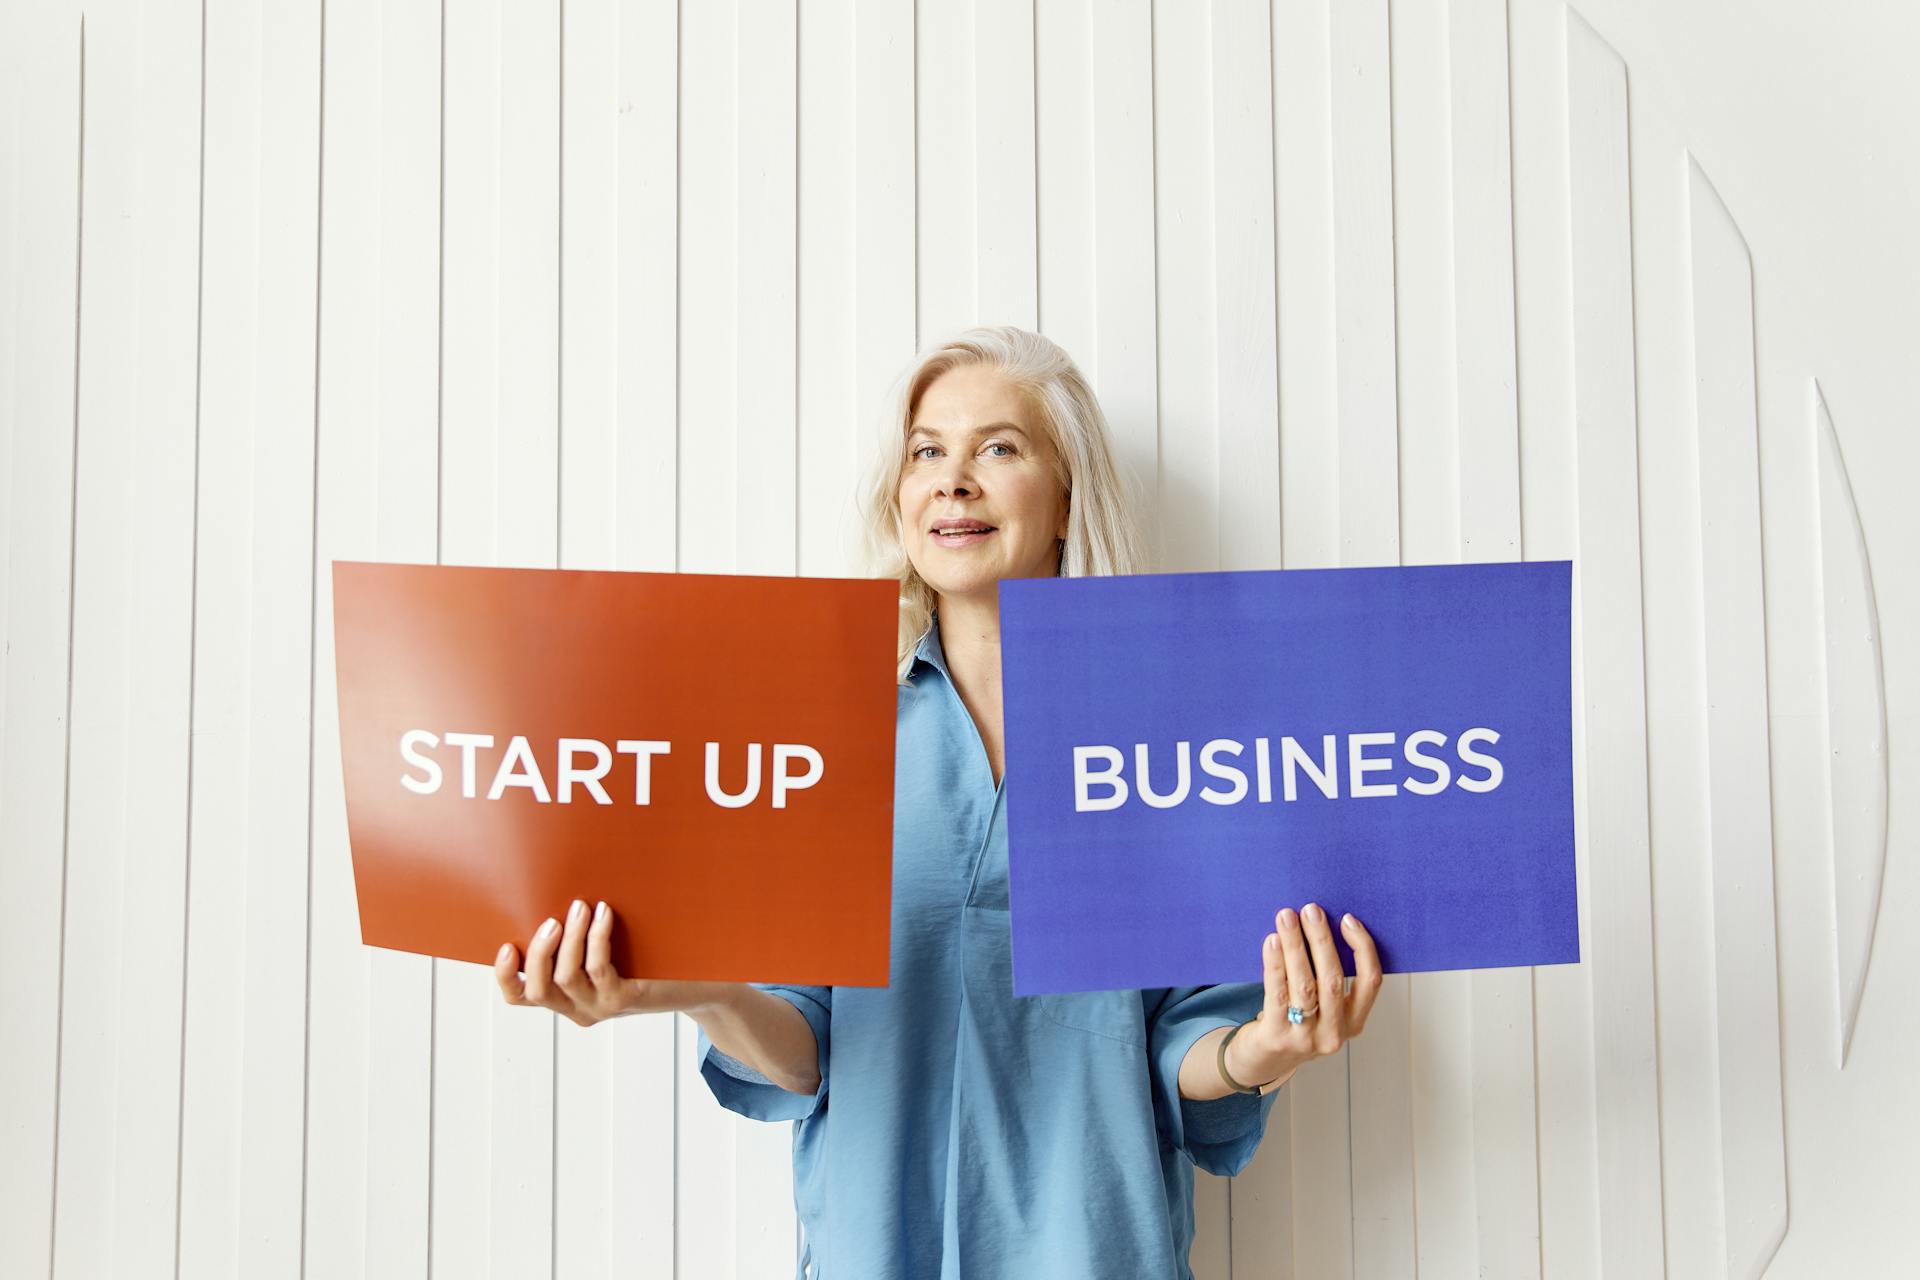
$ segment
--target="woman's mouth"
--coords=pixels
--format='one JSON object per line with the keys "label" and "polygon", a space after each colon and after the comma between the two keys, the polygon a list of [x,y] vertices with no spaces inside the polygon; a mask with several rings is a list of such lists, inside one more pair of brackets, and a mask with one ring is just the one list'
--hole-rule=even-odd
{"label": "woman's mouth", "polygon": [[933,531],[932,535],[935,541],[941,545],[951,547],[960,547],[982,542],[993,533],[997,531],[995,527],[982,525],[969,525],[938,528]]}

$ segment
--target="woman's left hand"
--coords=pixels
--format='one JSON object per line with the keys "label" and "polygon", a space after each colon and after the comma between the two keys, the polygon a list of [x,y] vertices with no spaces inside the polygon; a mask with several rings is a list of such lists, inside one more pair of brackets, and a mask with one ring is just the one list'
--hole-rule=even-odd
{"label": "woman's left hand", "polygon": [[[1267,936],[1264,946],[1265,1005],[1254,1022],[1244,1025],[1227,1047],[1227,1067],[1235,1079],[1251,1085],[1282,1081],[1304,1063],[1336,1052],[1361,1033],[1384,980],[1377,950],[1366,928],[1349,913],[1341,925],[1353,953],[1356,969],[1350,992],[1328,919],[1319,905],[1310,903],[1298,914],[1286,907],[1276,914],[1276,933]],[[1290,1023],[1287,1014],[1289,1003],[1309,1012],[1299,1024]]]}

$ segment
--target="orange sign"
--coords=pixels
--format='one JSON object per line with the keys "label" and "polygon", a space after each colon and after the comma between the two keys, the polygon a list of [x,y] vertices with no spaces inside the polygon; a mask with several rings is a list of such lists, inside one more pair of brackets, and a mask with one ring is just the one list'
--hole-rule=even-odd
{"label": "orange sign", "polygon": [[333,561],[341,748],[353,866],[365,944],[491,965],[504,941],[526,949],[532,930],[579,898],[614,909],[613,961],[622,976],[884,987],[887,981],[891,874],[897,588],[891,581],[455,567]]}

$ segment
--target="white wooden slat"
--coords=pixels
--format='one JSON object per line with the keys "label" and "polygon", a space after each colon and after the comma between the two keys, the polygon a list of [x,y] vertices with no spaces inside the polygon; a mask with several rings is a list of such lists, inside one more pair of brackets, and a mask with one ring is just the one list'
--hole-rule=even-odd
{"label": "white wooden slat", "polygon": [[1293,1108],[1285,1091],[1293,1087],[1289,1083],[1271,1109],[1264,1138],[1247,1167],[1232,1180],[1231,1253],[1236,1280],[1291,1280],[1296,1274],[1293,1245],[1295,1230],[1293,1220],[1295,1156]]}
{"label": "white wooden slat", "polygon": [[1333,139],[1329,17],[1327,1],[1274,6],[1272,47],[1277,245],[1277,319],[1280,353],[1280,433],[1283,533],[1286,568],[1331,567],[1339,564],[1339,468],[1334,308],[1334,231],[1331,183]]}
{"label": "white wooden slat", "polygon": [[1706,791],[1706,674],[1702,661],[1700,494],[1692,401],[1693,364],[1685,217],[1685,167],[1682,146],[1668,123],[1647,112],[1633,112],[1628,122],[1629,189],[1632,194],[1634,328],[1646,711],[1653,945],[1660,962],[1653,972],[1661,1103],[1661,1163],[1666,1225],[1664,1260],[1670,1275],[1717,1274],[1721,1256],[1718,1047],[1714,1029],[1714,953],[1711,929],[1699,927],[1711,917],[1710,833]]}
{"label": "white wooden slat", "polygon": [[[559,499],[556,562],[561,569],[616,569],[622,510],[619,362],[621,303],[620,127],[626,108],[621,14],[604,4],[584,4],[560,10],[560,230]],[[555,1275],[668,1272],[671,1266],[671,1061],[663,1056],[657,1066],[635,1056],[659,1018],[617,1020],[587,1028],[556,1022],[554,1052],[553,1271]],[[634,24],[659,23],[659,9],[635,11]],[[600,899],[593,885],[582,885],[590,903]]]}
{"label": "white wooden slat", "polygon": [[[558,9],[508,5],[498,11],[497,50],[489,60],[499,85],[497,122],[491,127],[499,180],[494,268],[499,308],[490,345],[476,344],[463,353],[476,373],[483,357],[495,372],[499,411],[494,442],[493,523],[497,564],[555,567],[558,548],[559,154],[560,53]],[[560,1018],[507,1007],[486,967],[437,962],[445,978],[471,989],[490,1012],[492,1022],[490,1264],[494,1274],[522,1276],[553,1274],[555,1163],[565,1155],[555,1145],[555,1065]],[[551,913],[563,916],[568,903],[554,902]]]}
{"label": "white wooden slat", "polygon": [[[7,1156],[0,1160],[0,1274],[45,1274],[53,1254],[54,1194],[62,989],[62,898],[67,860],[74,515],[82,145],[83,54],[81,21],[74,6],[12,6],[0,11],[0,274],[8,283],[0,295],[0,593],[4,658],[0,658],[0,896],[0,1004],[8,1023],[8,1050],[0,1056],[0,1132],[5,1132]],[[89,994],[89,1017],[100,1010]]]}
{"label": "white wooden slat", "polygon": [[1017,325],[1031,330],[1038,327],[1034,19],[1034,0],[972,0],[973,52],[972,75],[976,257],[976,311],[979,323]]}
{"label": "white wooden slat", "polygon": [[1069,347],[1093,384],[1111,428],[1122,466],[1131,472],[1143,527],[1151,531],[1160,525],[1156,476],[1160,456],[1155,283],[1153,16],[1146,0],[1114,6],[1101,4],[1091,11],[1089,65],[1091,103],[1092,203],[1092,342],[1085,350]]}
{"label": "white wooden slat", "polygon": [[1095,16],[1083,0],[1072,3],[1040,3],[1034,7],[1034,101],[1037,228],[1038,329],[1066,349],[1089,379],[1093,379],[1098,300],[1095,284],[1096,232],[1095,176],[1096,170],[1093,33],[1117,16],[1129,22],[1133,14]]}
{"label": "white wooden slat", "polygon": [[914,51],[915,199],[915,258],[917,349],[926,350],[961,330],[984,321],[979,290],[979,203],[977,193],[973,62],[975,34],[969,5],[916,0],[911,47]]}
{"label": "white wooden slat", "polygon": [[[1214,401],[1219,443],[1219,471],[1215,477],[1218,559],[1208,567],[1225,570],[1271,569],[1281,567],[1276,316],[1273,159],[1268,13],[1265,4],[1241,2],[1215,6],[1209,27],[1211,145],[1208,149],[1213,206]],[[1230,1214],[1215,1223],[1196,1223],[1195,1270],[1208,1252],[1228,1260],[1220,1275],[1240,1271]],[[1250,1259],[1247,1273],[1258,1274],[1258,1261]],[[1226,1198],[1232,1211],[1232,1185]]]}
{"label": "white wooden slat", "polygon": [[[797,242],[796,124],[798,52],[796,4],[784,3],[741,5],[737,34],[736,278],[734,302],[737,469],[737,549],[733,572],[791,575],[797,567]],[[734,1215],[736,1238],[734,1274],[742,1279],[783,1274],[795,1262],[796,1226],[791,1172],[792,1124],[735,1123]]]}
{"label": "white wooden slat", "polygon": [[[1454,168],[1448,8],[1409,0],[1389,0],[1390,32],[1391,182],[1393,325],[1400,472],[1399,525],[1405,563],[1450,563],[1458,560],[1463,515],[1459,481],[1465,465],[1456,368],[1463,345],[1456,333],[1453,188]],[[1463,1227],[1472,1229],[1471,1203],[1463,1205]],[[1417,993],[1430,975],[1417,975],[1408,985]],[[1425,1210],[1427,1181],[1420,1186]]]}
{"label": "white wooden slat", "polygon": [[795,567],[801,574],[834,576],[860,573],[856,491],[870,457],[859,417],[860,389],[855,382],[858,266],[856,180],[859,168],[854,146],[856,85],[855,8],[847,2],[807,9],[797,27],[798,82],[797,191],[797,261],[805,270],[797,298],[795,417],[796,490]]}
{"label": "white wooden slat", "polygon": [[[601,4],[567,6],[562,15],[560,514],[559,562],[562,568],[671,569],[674,551],[675,327],[676,12],[665,6],[632,7]],[[674,1094],[673,1015],[625,1018],[586,1029],[557,1022],[555,1086],[554,1272],[558,1275],[671,1275],[673,1254]]]}
{"label": "white wooden slat", "polygon": [[1449,7],[1449,114],[1451,123],[1456,387],[1462,493],[1459,498],[1460,558],[1468,562],[1515,560],[1522,556],[1516,380],[1515,282],[1507,11],[1506,0],[1458,0]]}
{"label": "white wooden slat", "polygon": [[[1507,7],[1503,0],[1462,0],[1449,8],[1457,427],[1460,453],[1459,554],[1463,561],[1522,559],[1520,452],[1518,434]],[[1493,1278],[1541,1275],[1532,970],[1516,968],[1472,973],[1472,1136],[1479,1273]]]}
{"label": "white wooden slat", "polygon": [[428,1261],[433,962],[423,957],[367,948],[361,942],[344,809],[334,654],[332,563],[334,559],[433,561],[436,549],[438,424],[440,31],[438,15],[369,4],[333,4],[324,27],[321,156],[312,716],[312,807],[308,873],[307,1087],[304,1260],[306,1274],[424,1273]]}
{"label": "white wooden slat", "polygon": [[795,569],[797,296],[796,189],[797,30],[794,4],[743,5],[738,28],[735,287],[737,468],[736,572],[790,575]]}
{"label": "white wooden slat", "polygon": [[1210,50],[1208,26],[1193,13],[1160,6],[1152,14],[1156,306],[1159,341],[1159,404],[1163,437],[1179,446],[1162,450],[1157,480],[1159,508],[1163,517],[1157,559],[1161,571],[1200,571],[1217,565],[1220,534],[1213,516],[1219,467],[1215,369],[1215,325],[1212,174],[1209,162],[1211,115],[1207,73]]}
{"label": "white wooden slat", "polygon": [[[1280,434],[1284,568],[1332,567],[1340,562],[1340,499],[1341,435],[1336,351],[1333,156],[1334,141],[1330,6],[1319,3],[1274,6],[1272,56],[1274,105]],[[1240,1179],[1242,1186],[1258,1183],[1257,1195],[1235,1197],[1273,1212],[1272,1224],[1255,1235],[1265,1247],[1259,1262],[1271,1275],[1348,1276],[1352,1274],[1351,1152],[1348,1119],[1348,1058],[1343,1056],[1305,1065],[1285,1087],[1274,1113],[1286,1112],[1284,1123],[1273,1122],[1261,1155]],[[1236,1255],[1242,1257],[1241,1225],[1236,1214]]]}
{"label": "white wooden slat", "polygon": [[1724,204],[1696,163],[1689,163],[1689,178],[1705,619],[1703,651],[1706,657],[1721,1118],[1725,1186],[1725,1270],[1730,1276],[1757,1277],[1767,1268],[1785,1234],[1787,1214],[1773,863],[1765,628],[1761,555],[1752,265],[1748,249]]}
{"label": "white wooden slat", "polygon": [[1276,317],[1273,146],[1267,5],[1257,0],[1234,0],[1215,6],[1210,27],[1212,145],[1210,149],[1214,203],[1215,410],[1219,436],[1219,468],[1215,482],[1219,528],[1218,570],[1276,569],[1281,567]]}
{"label": "white wooden slat", "polygon": [[853,14],[854,174],[855,317],[853,381],[863,458],[882,428],[882,409],[894,381],[908,364],[928,330],[918,326],[917,129],[920,95],[917,49],[919,36],[915,9],[900,3],[881,6],[856,5]]}
{"label": "white wooden slat", "polygon": [[198,12],[180,7],[147,13],[110,5],[89,15],[83,180],[74,545],[69,821],[64,899],[40,904],[41,911],[65,910],[60,938],[62,1015],[52,1262],[54,1275],[141,1274],[171,1258],[175,1243],[188,815],[198,279],[201,61]]}
{"label": "white wooden slat", "polygon": [[[1464,353],[1456,335],[1453,123],[1447,10],[1434,5],[1395,3],[1390,6],[1395,318],[1400,465],[1400,529],[1404,561],[1419,564],[1446,563],[1461,559],[1464,478],[1468,465],[1455,368]],[[1478,1271],[1477,1194],[1473,1163],[1475,1065],[1472,1031],[1479,1021],[1469,972],[1408,974],[1411,1041],[1407,1074],[1411,1101],[1410,1145],[1417,1207],[1414,1248],[1419,1275],[1442,1277],[1472,1275]]]}
{"label": "white wooden slat", "polygon": [[[368,430],[354,423],[348,466],[369,468],[368,490],[353,481],[351,510],[370,546],[357,554],[341,551],[320,559],[352,558],[431,563],[437,554],[440,484],[436,469],[443,406],[439,393],[440,294],[438,133],[442,119],[439,15],[414,13],[411,21],[383,19],[386,60],[378,147],[363,133],[363,146],[381,162],[376,192],[390,196],[373,234],[379,245],[376,261],[346,269],[364,278],[370,297],[344,320],[363,323],[374,340],[349,378],[367,401]],[[334,918],[346,926],[327,937],[327,962],[340,966],[351,956],[363,983],[344,1015],[364,1028],[364,1043],[350,1038],[350,1071],[362,1079],[367,1167],[356,1216],[365,1218],[365,1265],[399,1273],[432,1257],[433,1133],[430,1116],[445,1113],[435,1090],[436,1001],[447,966],[421,956],[361,946],[351,885],[339,876],[348,854],[342,811],[325,854],[341,905]],[[330,596],[317,624],[329,647],[322,661],[328,683],[316,685],[316,698],[335,716]],[[337,723],[330,734],[315,733],[335,769],[339,768]],[[329,242],[342,257],[352,240],[323,231],[322,263]],[[338,776],[321,796],[336,807],[345,803]],[[321,946],[317,936],[311,946],[318,965]],[[331,292],[322,281],[323,312]]]}
{"label": "white wooden slat", "polygon": [[[1574,559],[1578,549],[1573,391],[1564,6],[1555,0],[1515,0],[1509,14],[1512,117],[1516,349],[1519,404],[1522,538],[1529,559]],[[1598,1275],[1599,1231],[1590,975],[1584,958],[1591,956],[1586,842],[1576,842],[1583,964],[1540,967],[1535,972],[1536,1119],[1539,1146],[1540,1268],[1545,1277]],[[1585,817],[1586,778],[1579,746],[1584,732],[1581,613],[1577,593],[1574,600],[1575,821]]]}
{"label": "white wooden slat", "polygon": [[1193,1200],[1194,1238],[1189,1250],[1188,1261],[1196,1280],[1227,1280],[1235,1273],[1232,1254],[1232,1180],[1195,1167]]}
{"label": "white wooden slat", "polygon": [[305,989],[311,636],[319,73],[319,19],[263,26],[245,10],[210,17],[207,34],[205,258],[202,262],[200,424],[194,611],[192,788],[179,1267],[192,1275],[296,1273],[300,1266],[305,1009],[287,993]]}
{"label": "white wooden slat", "polygon": [[[1194,12],[1158,7],[1153,12],[1157,296],[1160,354],[1161,414],[1181,447],[1162,453],[1158,484],[1163,515],[1159,567],[1168,571],[1218,568],[1222,532],[1216,515],[1219,480],[1214,203],[1215,176],[1211,163],[1213,122],[1208,69],[1212,53],[1211,24]],[[1189,1258],[1196,1275],[1224,1276],[1229,1268],[1226,1181],[1196,1168],[1194,1191],[1195,1240]]]}
{"label": "white wooden slat", "polygon": [[[737,328],[739,71],[735,53],[745,15],[724,4],[680,8],[680,63],[705,72],[680,82],[679,241],[679,492],[693,499],[680,503],[677,569],[684,572],[732,572],[738,564],[737,469],[746,458],[737,447]],[[736,1274],[735,1165],[739,1129],[755,1122],[717,1107],[694,1057],[696,1030],[690,1020],[676,1014],[676,1130],[675,1275],[690,1280]]]}
{"label": "white wooden slat", "polygon": [[1647,802],[1645,671],[1642,646],[1631,256],[1625,67],[1584,19],[1569,12],[1566,35],[1574,350],[1580,536],[1575,585],[1581,608],[1585,768],[1589,796],[1605,797],[1584,812],[1590,928],[1583,956],[1593,979],[1593,1055],[1600,1206],[1599,1262],[1602,1270],[1651,1275],[1660,1268],[1663,1232],[1658,1180],[1659,1142],[1653,1015],[1646,995],[1653,989]]}
{"label": "white wooden slat", "polygon": [[[442,561],[552,568],[557,550],[558,248],[558,14],[513,5],[447,12],[445,92]],[[451,1275],[484,1267],[515,1275],[548,1274],[552,1264],[554,1148],[553,1101],[556,1015],[507,1007],[486,967],[436,960],[433,1230],[435,1270]],[[556,900],[546,910],[562,918],[569,903]],[[450,1186],[453,1163],[467,1164]]]}
{"label": "white wooden slat", "polygon": [[[1402,559],[1398,533],[1399,474],[1395,374],[1394,262],[1388,22],[1385,3],[1333,4],[1330,23],[1336,351],[1339,441],[1340,562],[1347,566],[1396,564]],[[1405,975],[1388,975],[1363,1037],[1346,1049],[1350,1084],[1352,1266],[1355,1276],[1402,1275],[1413,1269],[1415,1220],[1410,1082],[1410,988]]]}

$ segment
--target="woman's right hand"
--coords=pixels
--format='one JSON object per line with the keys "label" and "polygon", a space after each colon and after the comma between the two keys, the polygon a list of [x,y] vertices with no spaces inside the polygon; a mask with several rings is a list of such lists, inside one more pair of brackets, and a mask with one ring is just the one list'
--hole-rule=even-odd
{"label": "woman's right hand", "polygon": [[505,1001],[511,1005],[545,1007],[584,1027],[627,1014],[673,1011],[694,1012],[723,1002],[737,992],[750,989],[742,983],[636,979],[623,978],[614,967],[609,953],[614,912],[603,902],[597,906],[590,926],[585,902],[575,900],[564,926],[550,917],[529,943],[522,979],[517,947],[507,942],[497,954],[494,969]]}

